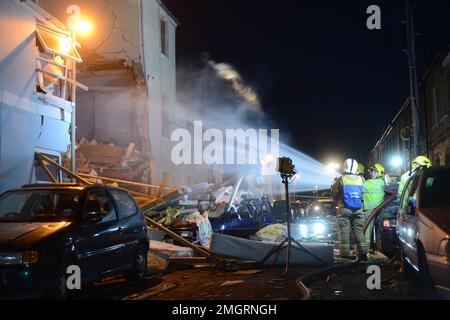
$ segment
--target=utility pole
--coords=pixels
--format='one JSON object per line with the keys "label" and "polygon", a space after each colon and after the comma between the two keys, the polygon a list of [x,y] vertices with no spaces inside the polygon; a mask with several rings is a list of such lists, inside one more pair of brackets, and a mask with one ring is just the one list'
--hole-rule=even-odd
{"label": "utility pole", "polygon": [[[412,146],[416,156],[417,156],[421,153],[420,142],[420,135],[419,112],[419,94],[417,76],[416,58],[415,51],[415,37],[414,24],[413,7],[410,0],[405,0],[406,8],[406,20],[407,42],[407,47],[406,49],[408,57],[409,66],[410,88],[410,97],[412,120],[413,138],[413,142]],[[412,151],[410,148],[410,154]]]}

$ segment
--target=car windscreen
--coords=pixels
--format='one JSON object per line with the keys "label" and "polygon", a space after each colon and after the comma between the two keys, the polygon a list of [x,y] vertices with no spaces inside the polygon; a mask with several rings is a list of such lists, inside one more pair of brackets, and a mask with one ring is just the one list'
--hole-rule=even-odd
{"label": "car windscreen", "polygon": [[429,208],[450,206],[450,199],[449,195],[450,185],[450,169],[446,170],[441,170],[429,173],[425,178],[423,191],[420,206],[423,208]]}
{"label": "car windscreen", "polygon": [[72,221],[76,212],[78,207],[79,195],[77,191],[69,190],[55,190],[50,189],[46,190],[23,190],[6,192],[0,196],[0,221],[21,222],[51,222]]}

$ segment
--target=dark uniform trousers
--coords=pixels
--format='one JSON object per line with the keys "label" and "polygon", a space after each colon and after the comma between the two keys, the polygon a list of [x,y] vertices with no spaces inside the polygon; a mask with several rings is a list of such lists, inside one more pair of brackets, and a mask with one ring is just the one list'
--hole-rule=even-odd
{"label": "dark uniform trousers", "polygon": [[338,231],[338,235],[340,256],[349,256],[350,252],[351,242],[351,237],[352,235],[356,248],[356,255],[361,256],[367,254],[367,245],[365,239],[365,235],[363,231],[365,221],[365,217],[362,209],[354,210],[346,208],[338,208],[337,213]]}

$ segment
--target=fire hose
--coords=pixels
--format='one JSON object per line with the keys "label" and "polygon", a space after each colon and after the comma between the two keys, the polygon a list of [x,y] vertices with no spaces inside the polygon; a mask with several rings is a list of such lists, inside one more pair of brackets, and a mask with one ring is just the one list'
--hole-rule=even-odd
{"label": "fire hose", "polygon": [[[339,271],[352,269],[360,265],[359,261],[351,261],[351,262],[329,266],[313,271],[297,278],[296,281],[296,285],[299,291],[303,293],[304,299],[309,299],[309,290],[304,283],[312,281],[313,279],[322,278],[325,276]],[[389,195],[389,197],[376,207],[366,220],[363,229],[364,234],[372,221],[374,221],[386,206],[396,199],[396,192],[389,190],[385,190],[385,193]],[[306,295],[304,294],[306,291]]]}
{"label": "fire hose", "polygon": [[376,207],[366,220],[364,225],[363,232],[365,233],[370,223],[377,218],[381,211],[389,204],[396,199],[396,192],[389,190],[385,190],[385,193],[389,195],[389,197]]}

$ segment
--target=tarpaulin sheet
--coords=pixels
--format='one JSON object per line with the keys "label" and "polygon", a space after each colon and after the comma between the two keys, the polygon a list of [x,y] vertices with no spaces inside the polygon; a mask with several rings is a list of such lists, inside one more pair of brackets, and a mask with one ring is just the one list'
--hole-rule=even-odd
{"label": "tarpaulin sheet", "polygon": [[[213,233],[210,247],[211,253],[234,258],[261,262],[268,253],[280,243],[251,240],[214,233]],[[333,264],[333,245],[310,243],[299,243],[328,264]],[[290,263],[301,265],[321,265],[322,263],[308,253],[306,252],[291,248],[290,253]],[[284,264],[286,256],[286,248],[272,255],[265,263],[274,265],[279,264]],[[292,246],[296,246],[293,242]]]}

